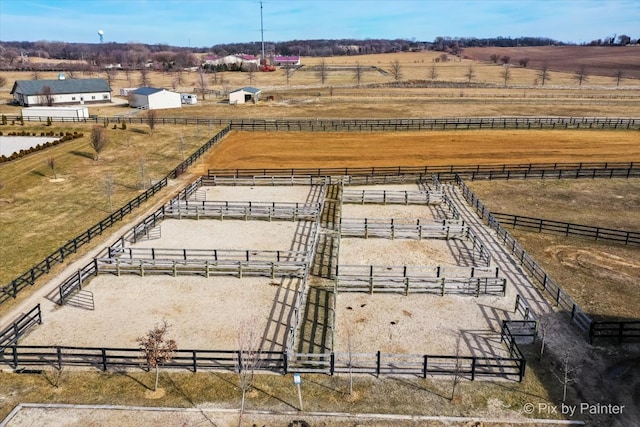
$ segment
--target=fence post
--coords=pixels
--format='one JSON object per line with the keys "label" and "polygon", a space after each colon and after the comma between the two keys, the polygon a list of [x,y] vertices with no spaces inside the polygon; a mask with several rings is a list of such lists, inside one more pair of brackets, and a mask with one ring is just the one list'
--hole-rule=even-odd
{"label": "fence post", "polygon": [[476,356],[474,356],[472,357],[471,374],[471,378],[472,382],[475,378],[476,362]]}
{"label": "fence post", "polygon": [[103,371],[107,372],[107,364],[106,349],[104,348],[101,349],[102,361]]}
{"label": "fence post", "polygon": [[193,365],[192,363],[193,368],[193,372],[196,373],[197,371],[197,354],[195,350],[193,350],[192,353],[192,357]]}
{"label": "fence post", "polygon": [[62,368],[62,357],[61,348],[60,346],[56,346],[57,358],[58,365],[58,369],[61,370]]}
{"label": "fence post", "polygon": [[428,371],[428,355],[424,355],[423,366],[423,379],[426,379]]}
{"label": "fence post", "polygon": [[379,349],[376,354],[376,376],[378,379],[380,375],[381,363],[381,352]]}
{"label": "fence post", "polygon": [[330,355],[330,375],[333,376],[335,371],[335,354],[333,351]]}
{"label": "fence post", "polygon": [[18,346],[14,345],[12,347],[12,354],[14,369],[18,367],[18,358],[17,347]]}
{"label": "fence post", "polygon": [[283,356],[282,354],[283,360],[283,364],[284,374],[286,375],[288,372],[288,354],[286,350],[283,350]]}
{"label": "fence post", "polygon": [[526,363],[526,359],[522,358],[520,360],[519,380],[519,382],[522,382],[523,379],[525,374]]}

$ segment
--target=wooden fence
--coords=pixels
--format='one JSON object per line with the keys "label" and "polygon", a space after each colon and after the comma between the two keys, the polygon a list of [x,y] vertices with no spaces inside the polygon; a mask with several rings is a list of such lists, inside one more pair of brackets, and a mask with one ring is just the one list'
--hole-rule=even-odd
{"label": "wooden fence", "polygon": [[307,268],[307,262],[293,262],[221,260],[180,260],[109,258],[96,258],[94,261],[99,274],[114,274],[118,276],[125,274],[133,274],[141,276],[153,274],[178,276],[183,275],[201,275],[207,278],[214,275],[232,275],[240,278],[248,276],[261,276],[273,278],[280,277],[295,277],[302,278]]}
{"label": "wooden fence", "polygon": [[342,203],[363,204],[400,204],[404,205],[415,204],[425,205],[434,204],[440,204],[443,199],[443,194],[439,191],[404,191],[382,190],[343,190]]}
{"label": "wooden fence", "polygon": [[406,221],[390,219],[346,218],[340,218],[340,237],[384,238],[393,239],[443,239],[464,238],[468,228],[462,221],[448,220],[444,220],[440,223],[432,221],[416,220],[413,224]]}
{"label": "wooden fence", "polygon": [[41,324],[42,320],[40,304],[38,304],[32,309],[18,318],[2,331],[0,331],[0,353],[2,353],[7,347],[17,343],[20,337],[22,336],[36,324]]}
{"label": "wooden fence", "polygon": [[270,186],[323,185],[332,181],[330,177],[315,175],[300,175],[298,174],[285,176],[281,175],[263,176],[265,175],[247,176],[234,176],[227,174],[220,176],[209,174],[201,178],[203,186]]}
{"label": "wooden fence", "polygon": [[[53,366],[59,369],[65,366],[90,367],[105,371],[109,369],[136,368],[148,369],[148,365],[143,357],[140,349],[54,346],[31,346],[13,345],[6,348],[0,355],[0,362],[11,366],[15,369],[21,366]],[[191,370],[195,372],[199,370],[225,370],[238,371],[239,367],[240,352],[236,350],[198,350],[178,349],[171,360],[163,364],[163,368],[179,368]],[[259,370],[266,371],[281,372],[286,371],[286,356],[283,352],[262,351],[259,356]]]}
{"label": "wooden fence", "polygon": [[[328,177],[335,176],[353,179],[360,178],[354,184],[380,183],[386,177],[402,178],[403,176],[418,180],[429,179],[434,175],[440,180],[455,180],[456,175],[469,179],[484,179],[531,178],[539,179],[554,178],[574,178],[578,177],[591,178],[640,177],[640,165],[636,162],[580,162],[578,163],[545,163],[511,164],[458,165],[442,166],[417,166],[324,168],[238,169],[209,169],[207,174],[209,178],[219,179],[236,177],[253,178],[263,177],[267,181],[276,177],[281,177],[285,181],[293,176],[314,177]],[[371,177],[371,182],[366,180]]]}
{"label": "wooden fence", "polygon": [[589,331],[589,340],[592,345],[594,342],[611,341],[621,344],[627,342],[640,342],[640,321],[593,321]]}
{"label": "wooden fence", "polygon": [[498,357],[457,356],[420,355],[416,354],[390,354],[379,352],[373,353],[342,353],[336,352],[320,354],[312,353],[295,353],[291,355],[288,364],[289,372],[310,373],[323,373],[331,375],[338,373],[349,373],[381,375],[405,375],[420,376],[426,379],[428,375],[460,375],[472,380],[478,377],[518,378],[520,382],[524,376],[526,363],[525,358],[519,357],[502,358]]}
{"label": "wooden fence", "polygon": [[462,179],[458,177],[457,181],[465,198],[483,220],[487,220],[489,227],[496,231],[497,236],[510,251],[515,258],[532,277],[534,280],[542,289],[556,304],[558,308],[569,315],[573,323],[584,333],[588,334],[591,326],[592,320],[577,304],[576,302],[557,285],[515,239],[510,234],[466,185]]}
{"label": "wooden fence", "polygon": [[334,291],[339,292],[394,293],[401,293],[405,295],[412,293],[423,293],[440,295],[453,294],[474,296],[487,295],[495,295],[504,296],[506,288],[506,279],[500,277],[498,268],[437,266],[435,267],[352,265],[338,265],[336,269]]}
{"label": "wooden fence", "polygon": [[164,216],[172,218],[195,218],[233,219],[254,220],[258,219],[277,220],[315,220],[320,212],[320,203],[257,202],[209,201],[187,201],[174,199],[164,207]]}
{"label": "wooden fence", "polygon": [[[463,117],[420,119],[399,118],[391,119],[238,119],[223,119],[184,117],[165,117],[155,119],[157,124],[184,125],[228,126],[231,130],[252,131],[347,131],[405,131],[438,130],[497,129],[628,129],[640,129],[640,118],[582,117]],[[148,124],[148,119],[143,117],[116,117],[68,118],[50,118],[56,122],[102,123],[106,121],[113,124]],[[46,122],[48,117],[23,117],[24,121]],[[8,121],[19,120],[21,116],[7,116]]]}
{"label": "wooden fence", "polygon": [[224,137],[230,129],[226,127],[210,139],[193,154],[167,175],[144,192],[107,217],[66,243],[44,259],[32,267],[26,272],[14,279],[8,284],[0,287],[0,305],[11,297],[16,298],[18,293],[26,287],[32,285],[42,276],[46,274],[57,264],[63,263],[68,256],[76,252],[82,246],[101,234],[135,210],[161,190],[168,185],[168,179],[174,179],[185,171],[187,167],[197,160],[204,153]]}
{"label": "wooden fence", "polygon": [[549,233],[560,234],[567,236],[571,236],[617,243],[627,245],[640,245],[640,232],[627,231],[579,224],[569,223],[530,217],[499,213],[492,213],[493,217],[500,222],[504,226]]}

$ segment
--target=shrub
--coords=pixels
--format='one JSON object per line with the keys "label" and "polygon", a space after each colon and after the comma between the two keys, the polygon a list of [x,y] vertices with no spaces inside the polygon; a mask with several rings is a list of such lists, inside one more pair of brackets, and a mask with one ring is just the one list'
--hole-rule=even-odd
{"label": "shrub", "polygon": [[127,128],[126,123],[124,122],[121,123],[121,128],[122,130],[126,130]]}

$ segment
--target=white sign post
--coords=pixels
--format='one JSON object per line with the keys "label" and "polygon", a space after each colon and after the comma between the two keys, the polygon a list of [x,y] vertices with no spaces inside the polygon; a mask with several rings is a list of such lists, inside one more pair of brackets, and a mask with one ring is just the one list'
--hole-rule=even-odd
{"label": "white sign post", "polygon": [[301,376],[299,373],[294,373],[293,376],[293,380],[295,385],[297,385],[298,396],[299,398],[300,411],[302,412],[303,410],[303,405],[301,391],[301,385],[302,381]]}

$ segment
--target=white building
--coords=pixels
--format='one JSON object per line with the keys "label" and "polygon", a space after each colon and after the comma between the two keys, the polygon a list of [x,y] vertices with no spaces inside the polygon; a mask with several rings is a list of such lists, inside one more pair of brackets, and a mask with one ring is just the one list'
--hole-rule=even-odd
{"label": "white building", "polygon": [[22,116],[26,118],[42,117],[51,118],[61,118],[84,119],[89,118],[88,107],[80,107],[66,106],[64,107],[30,107],[22,109]]}
{"label": "white building", "polygon": [[180,108],[182,104],[181,97],[179,93],[169,91],[165,89],[146,87],[142,87],[130,92],[130,107],[144,109],[157,109]]}
{"label": "white building", "polygon": [[253,102],[254,104],[258,102],[262,90],[252,87],[244,87],[231,92],[230,91],[229,98],[229,104],[244,104],[247,102]]}
{"label": "white building", "polygon": [[195,94],[182,93],[181,96],[181,100],[182,104],[186,104],[193,105],[197,104],[197,95]]}
{"label": "white building", "polygon": [[111,102],[111,89],[106,80],[100,78],[86,79],[65,79],[61,78],[56,80],[16,80],[10,93],[13,95],[14,102],[22,106],[38,106],[71,105],[75,104],[80,105],[95,103],[107,103]]}

